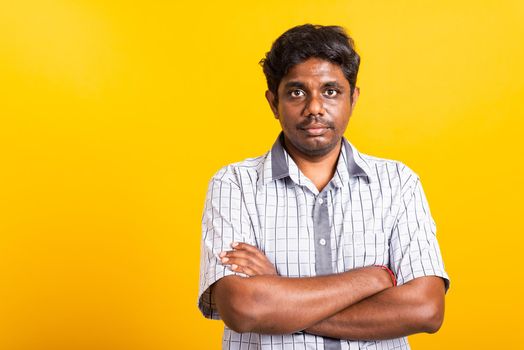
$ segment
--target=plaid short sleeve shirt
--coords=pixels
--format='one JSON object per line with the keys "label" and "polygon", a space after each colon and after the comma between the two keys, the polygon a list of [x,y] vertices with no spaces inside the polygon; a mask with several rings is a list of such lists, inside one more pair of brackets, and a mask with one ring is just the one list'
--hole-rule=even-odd
{"label": "plaid short sleeve shirt", "polygon": [[[198,306],[206,318],[221,319],[211,300],[210,286],[224,276],[237,274],[221,264],[218,254],[222,251],[231,249],[230,244],[235,241],[244,242],[258,247],[276,267],[279,275],[290,277],[306,277],[343,272],[351,269],[375,265],[388,265],[402,284],[420,276],[439,276],[445,279],[447,289],[449,284],[436,237],[436,227],[418,176],[401,162],[374,157],[361,153],[344,138],[334,176],[321,193],[310,180],[302,174],[282,145],[282,133],[269,152],[257,158],[252,158],[221,168],[210,181],[203,215],[199,297]],[[283,335],[268,335],[252,333],[239,334],[225,326],[223,337],[223,349],[410,349],[406,337],[377,341],[359,341],[332,339],[301,332]]]}

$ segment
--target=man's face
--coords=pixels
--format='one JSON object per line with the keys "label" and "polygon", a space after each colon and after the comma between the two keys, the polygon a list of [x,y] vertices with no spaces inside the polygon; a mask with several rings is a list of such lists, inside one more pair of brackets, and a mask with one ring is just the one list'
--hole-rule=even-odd
{"label": "man's face", "polygon": [[285,138],[286,146],[308,158],[326,155],[340,145],[340,141],[346,128],[358,97],[359,91],[356,87],[351,99],[350,85],[339,66],[328,61],[317,58],[311,58],[292,67],[286,76],[281,80],[278,90],[278,106],[274,105],[275,100],[273,95],[270,91],[266,91],[266,97],[275,116],[280,122]]}

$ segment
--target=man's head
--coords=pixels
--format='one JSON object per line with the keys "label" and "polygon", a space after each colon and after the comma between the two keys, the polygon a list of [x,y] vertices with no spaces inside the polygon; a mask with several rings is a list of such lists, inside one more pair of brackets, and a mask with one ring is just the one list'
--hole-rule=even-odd
{"label": "man's head", "polygon": [[355,86],[360,58],[353,48],[353,43],[341,27],[327,26],[315,26],[307,24],[290,29],[279,37],[261,62],[268,82],[266,97],[275,116],[280,122],[288,151],[308,157],[324,156],[340,146],[340,142],[359,95],[359,89]]}
{"label": "man's head", "polygon": [[274,94],[276,98],[275,103],[278,104],[278,87],[282,79],[292,67],[313,57],[323,59],[331,62],[339,66],[344,74],[351,88],[351,96],[356,86],[356,82],[360,63],[360,57],[354,49],[354,44],[352,38],[348,36],[343,28],[338,26],[325,26],[306,24],[299,26],[293,27],[282,34],[273,44],[270,50],[260,62],[267,80],[268,90]]}

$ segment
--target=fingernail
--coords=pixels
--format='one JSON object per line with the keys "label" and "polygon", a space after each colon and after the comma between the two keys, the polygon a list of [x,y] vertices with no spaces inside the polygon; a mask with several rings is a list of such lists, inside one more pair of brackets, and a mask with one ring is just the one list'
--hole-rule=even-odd
{"label": "fingernail", "polygon": [[239,243],[238,242],[234,242],[230,245],[232,245],[232,247],[234,247],[238,246]]}
{"label": "fingernail", "polygon": [[235,270],[239,267],[235,264],[233,264],[231,268],[234,270]]}
{"label": "fingernail", "polygon": [[224,263],[228,261],[230,259],[226,257],[225,257],[220,260]]}
{"label": "fingernail", "polygon": [[219,257],[223,257],[228,253],[224,251],[225,252],[221,252],[219,255]]}

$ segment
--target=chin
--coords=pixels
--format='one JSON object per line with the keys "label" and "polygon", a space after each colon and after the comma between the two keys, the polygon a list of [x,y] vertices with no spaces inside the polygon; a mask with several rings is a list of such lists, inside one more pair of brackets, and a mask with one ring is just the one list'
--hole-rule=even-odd
{"label": "chin", "polygon": [[315,141],[312,143],[303,144],[299,149],[301,151],[305,154],[312,156],[322,156],[327,154],[335,148],[339,141],[335,141],[331,140],[330,142],[325,142]]}

